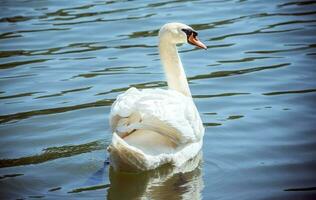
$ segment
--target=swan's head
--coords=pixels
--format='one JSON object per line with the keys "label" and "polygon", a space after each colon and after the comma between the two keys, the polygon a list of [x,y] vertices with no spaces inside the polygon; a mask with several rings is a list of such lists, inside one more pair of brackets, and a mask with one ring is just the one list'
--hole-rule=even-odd
{"label": "swan's head", "polygon": [[194,29],[187,25],[180,23],[168,23],[163,26],[162,27],[159,32],[159,38],[167,41],[173,44],[179,44],[188,43],[192,45],[194,45],[200,48],[207,49],[207,48],[197,37],[198,34]]}

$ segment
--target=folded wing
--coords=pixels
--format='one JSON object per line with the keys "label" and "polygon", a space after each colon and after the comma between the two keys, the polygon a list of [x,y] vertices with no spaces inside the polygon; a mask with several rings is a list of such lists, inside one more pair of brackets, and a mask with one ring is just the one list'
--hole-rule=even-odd
{"label": "folded wing", "polygon": [[113,132],[117,133],[122,137],[124,137],[136,130],[149,130],[154,131],[167,137],[177,145],[198,141],[202,138],[204,131],[199,114],[192,100],[178,92],[169,90],[155,89],[148,89],[140,91],[135,88],[131,88],[123,94],[119,95],[112,107],[110,117],[110,122]]}

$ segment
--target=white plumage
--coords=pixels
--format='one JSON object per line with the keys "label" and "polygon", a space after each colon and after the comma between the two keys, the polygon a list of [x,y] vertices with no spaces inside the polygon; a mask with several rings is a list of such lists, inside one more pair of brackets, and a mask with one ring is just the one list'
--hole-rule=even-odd
{"label": "white plumage", "polygon": [[[118,96],[111,109],[110,118],[110,124],[112,128],[113,134],[112,142],[108,149],[110,156],[111,164],[115,169],[131,171],[139,170],[143,171],[153,169],[166,163],[170,163],[176,166],[180,166],[193,157],[200,151],[202,144],[204,132],[204,128],[198,112],[192,99],[182,65],[181,61],[176,50],[175,44],[180,42],[187,41],[188,36],[181,29],[193,29],[183,24],[176,23],[172,23],[164,26],[160,31],[160,52],[168,79],[168,80],[169,90],[157,89],[147,89],[139,90],[133,87],[129,89],[124,93]],[[171,41],[170,37],[178,37],[176,43],[169,46],[164,45]],[[170,36],[169,31],[181,31],[174,35]],[[166,56],[161,55],[167,52]],[[172,79],[172,84],[169,80]],[[167,35],[168,37],[162,37]]]}

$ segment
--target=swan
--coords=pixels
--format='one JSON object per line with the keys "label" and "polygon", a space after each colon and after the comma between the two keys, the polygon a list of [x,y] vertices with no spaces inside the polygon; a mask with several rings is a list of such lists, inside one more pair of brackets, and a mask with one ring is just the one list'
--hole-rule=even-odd
{"label": "swan", "polygon": [[111,108],[109,119],[113,134],[111,143],[108,148],[110,164],[116,171],[144,171],[151,170],[168,163],[176,167],[180,167],[187,161],[195,157],[199,152],[203,143],[204,129],[203,124],[197,109],[193,101],[184,70],[176,46],[178,44],[188,43],[204,49],[208,49],[197,37],[198,33],[194,29],[187,25],[180,23],[167,23],[161,27],[158,34],[159,40],[159,51],[160,57],[165,73],[168,85],[168,89],[147,89],[139,90],[133,87],[129,88],[125,93],[119,95],[113,104]]}

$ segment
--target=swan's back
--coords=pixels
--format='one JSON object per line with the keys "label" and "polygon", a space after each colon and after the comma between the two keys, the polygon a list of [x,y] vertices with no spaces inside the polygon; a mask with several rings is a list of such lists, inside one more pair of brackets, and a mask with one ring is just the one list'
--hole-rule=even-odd
{"label": "swan's back", "polygon": [[198,112],[191,98],[187,97],[176,91],[172,90],[152,89],[138,90],[135,88],[131,88],[119,96],[112,106],[110,117],[110,122],[113,132],[113,136],[112,143],[109,149],[111,160],[111,164],[116,168],[143,170],[152,169],[165,163],[171,163],[175,165],[180,165],[189,159],[190,155],[195,155],[201,148],[204,129]]}

